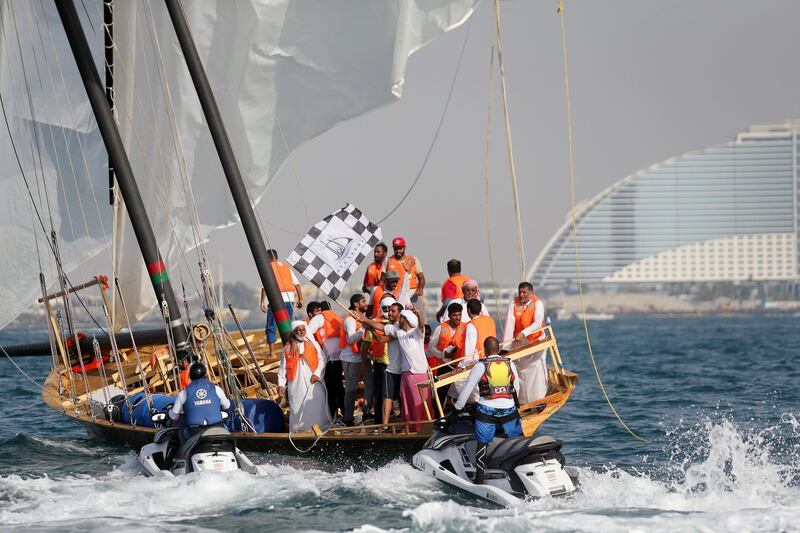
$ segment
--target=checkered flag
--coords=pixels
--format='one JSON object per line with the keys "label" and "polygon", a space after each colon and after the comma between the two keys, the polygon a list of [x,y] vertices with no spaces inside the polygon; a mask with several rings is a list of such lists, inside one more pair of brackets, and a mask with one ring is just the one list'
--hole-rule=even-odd
{"label": "checkered flag", "polygon": [[336,300],[352,274],[359,266],[382,237],[382,231],[378,226],[370,222],[360,210],[351,204],[347,204],[344,208],[326,217],[312,227],[287,258],[287,262],[331,299]]}

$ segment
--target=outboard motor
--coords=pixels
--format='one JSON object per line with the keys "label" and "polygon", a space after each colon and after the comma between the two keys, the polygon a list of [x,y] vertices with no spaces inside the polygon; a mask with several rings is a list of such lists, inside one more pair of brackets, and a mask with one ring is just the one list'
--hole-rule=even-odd
{"label": "outboard motor", "polygon": [[[169,421],[166,413],[159,412],[152,415],[152,420],[157,429],[153,443],[144,446],[140,452],[138,458],[141,468],[146,475],[156,477],[170,477],[194,472],[211,471],[222,472],[236,470],[242,470],[255,475],[258,471],[251,461],[237,448],[233,435],[224,427],[220,425],[205,427],[196,431],[183,442],[179,442],[178,435],[179,429],[175,427],[166,427]],[[223,418],[227,418],[227,413],[223,412]]]}
{"label": "outboard motor", "polygon": [[488,447],[485,460],[486,466],[484,484],[474,484],[476,443],[474,436],[474,427],[469,413],[458,413],[434,423],[434,432],[421,451],[412,458],[414,466],[446,484],[473,495],[503,506],[515,505],[524,499],[566,495],[575,491],[576,475],[564,466],[565,460],[561,452],[562,442],[548,436],[529,437],[521,436],[508,438],[496,437]]}

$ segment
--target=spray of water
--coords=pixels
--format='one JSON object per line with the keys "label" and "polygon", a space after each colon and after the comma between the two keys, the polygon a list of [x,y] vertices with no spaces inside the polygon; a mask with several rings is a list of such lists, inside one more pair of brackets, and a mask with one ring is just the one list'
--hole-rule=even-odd
{"label": "spray of water", "polygon": [[573,497],[526,502],[513,509],[493,509],[457,494],[400,460],[368,471],[327,472],[319,468],[282,463],[261,465],[258,477],[239,472],[194,474],[174,479],[148,479],[137,474],[134,458],[128,456],[112,471],[104,476],[22,477],[15,475],[0,476],[0,525],[21,525],[45,522],[55,527],[84,527],[142,520],[163,524],[189,521],[196,524],[215,517],[293,509],[326,508],[339,517],[334,529],[361,524],[360,531],[374,531],[387,527],[386,520],[394,516],[400,526],[421,531],[491,531],[574,530],[609,531],[621,529],[667,531],[679,529],[706,530],[787,530],[800,522],[800,425],[795,414],[787,413],[775,425],[759,429],[740,427],[729,418],[708,419],[686,428],[681,423],[664,438],[666,460],[644,461],[637,470],[614,467],[580,467],[580,491]]}

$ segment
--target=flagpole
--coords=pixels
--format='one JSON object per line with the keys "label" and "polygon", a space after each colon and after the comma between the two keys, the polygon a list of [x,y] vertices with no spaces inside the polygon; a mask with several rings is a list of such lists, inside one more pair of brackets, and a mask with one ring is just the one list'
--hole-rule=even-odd
{"label": "flagpole", "polygon": [[280,289],[271,266],[271,258],[267,256],[267,251],[246,186],[236,159],[211,87],[191,33],[179,0],[164,0],[168,11],[212,137],[239,216],[263,287],[278,327],[282,341],[286,344],[291,333],[291,318],[285,307]]}

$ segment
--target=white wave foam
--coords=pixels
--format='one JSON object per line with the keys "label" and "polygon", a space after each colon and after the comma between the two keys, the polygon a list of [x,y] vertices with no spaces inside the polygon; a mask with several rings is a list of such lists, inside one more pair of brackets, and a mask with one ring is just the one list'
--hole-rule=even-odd
{"label": "white wave foam", "polygon": [[295,498],[334,499],[342,489],[368,495],[371,500],[390,506],[399,504],[405,506],[421,503],[432,494],[442,495],[436,482],[404,463],[396,461],[376,470],[361,472],[350,471],[330,473],[315,469],[303,470],[287,465],[260,465],[257,477],[242,472],[193,474],[173,479],[152,479],[138,475],[135,457],[131,455],[125,458],[121,466],[103,477],[73,476],[57,479],[46,477],[27,479],[14,475],[0,477],[0,495],[9,502],[0,508],[0,524],[18,524],[42,522],[67,522],[78,519],[108,518],[125,519],[137,516],[173,521],[226,514],[244,510],[273,508]]}
{"label": "white wave foam", "polygon": [[[800,523],[800,488],[793,481],[799,470],[797,444],[774,436],[787,428],[797,435],[796,418],[790,415],[782,417],[781,427],[772,427],[756,432],[739,430],[730,420],[703,423],[700,428],[682,434],[695,446],[689,451],[675,452],[666,479],[661,479],[612,467],[599,472],[586,468],[579,468],[580,480],[579,492],[569,498],[540,500],[526,503],[514,509],[488,510],[462,506],[454,502],[426,502],[406,512],[413,522],[414,529],[444,531],[531,531],[535,529],[557,530],[608,531],[624,530],[649,531],[701,530],[710,531],[745,530],[788,530]],[[776,445],[782,447],[781,455],[790,458],[787,464],[776,463],[771,457]],[[774,438],[767,442],[768,434]]]}
{"label": "white wave foam", "polygon": [[729,420],[707,421],[696,428],[681,429],[670,437],[672,459],[665,464],[642,462],[648,473],[611,467],[600,470],[579,467],[580,491],[571,497],[527,502],[513,509],[490,509],[450,502],[451,491],[400,460],[374,470],[329,472],[305,463],[301,469],[290,464],[267,464],[259,467],[260,475],[254,477],[241,472],[196,474],[174,479],[152,479],[137,475],[134,457],[127,457],[120,467],[101,477],[80,476],[25,479],[16,475],[0,476],[0,524],[67,523],[116,523],[138,517],[161,523],[232,515],[255,510],[275,510],[296,514],[298,527],[302,527],[303,509],[329,506],[331,513],[346,512],[344,524],[341,517],[331,527],[359,527],[358,532],[371,533],[385,527],[376,516],[393,516],[401,528],[404,520],[414,530],[527,532],[536,529],[609,531],[622,529],[663,531],[682,530],[787,530],[800,523],[800,474],[796,417],[786,414],[779,425],[759,431],[742,430]]}

